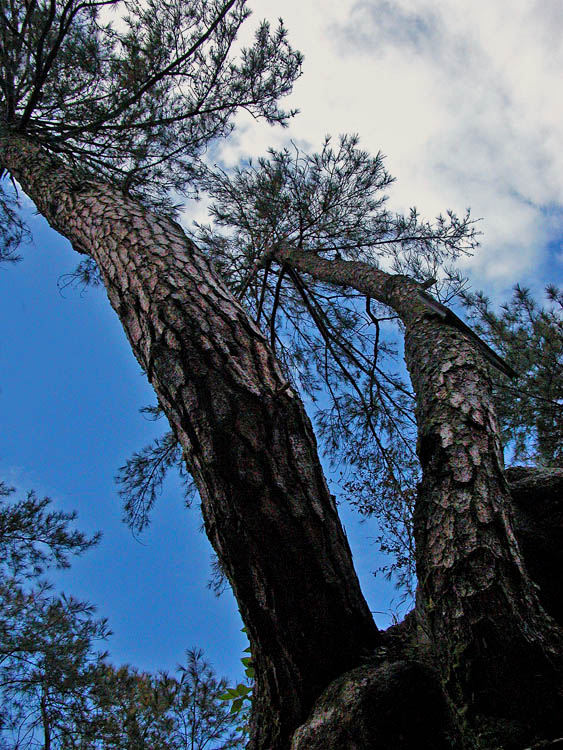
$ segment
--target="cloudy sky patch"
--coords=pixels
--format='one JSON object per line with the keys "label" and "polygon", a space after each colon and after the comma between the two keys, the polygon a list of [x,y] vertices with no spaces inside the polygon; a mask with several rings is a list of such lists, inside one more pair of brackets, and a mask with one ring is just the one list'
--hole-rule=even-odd
{"label": "cloudy sky patch", "polygon": [[437,48],[442,37],[440,19],[431,7],[423,7],[409,3],[390,2],[389,0],[362,0],[353,4],[348,18],[345,23],[334,24],[331,29],[339,40],[342,53],[347,54],[352,50],[363,50],[366,54],[375,55],[381,54],[390,47],[405,48],[422,55],[433,48]]}
{"label": "cloudy sky patch", "polygon": [[[563,234],[563,98],[560,94],[563,66],[563,10],[560,0],[498,0],[494,4],[483,0],[344,0],[340,2],[313,0],[285,0],[282,13],[292,44],[305,54],[303,74],[284,106],[301,109],[286,131],[257,123],[242,114],[235,138],[223,144],[218,153],[223,164],[233,165],[244,158],[265,154],[269,145],[279,149],[291,139],[310,150],[320,150],[325,134],[359,132],[362,148],[387,155],[386,166],[397,179],[390,191],[389,207],[402,212],[415,204],[427,219],[450,208],[461,214],[470,205],[474,217],[482,217],[482,246],[467,266],[476,286],[484,286],[495,295],[507,296],[513,283],[532,280],[538,290],[549,281],[561,281],[563,274],[560,247]],[[265,16],[274,23],[280,11],[274,0],[257,3],[242,42],[250,43],[252,26]]]}

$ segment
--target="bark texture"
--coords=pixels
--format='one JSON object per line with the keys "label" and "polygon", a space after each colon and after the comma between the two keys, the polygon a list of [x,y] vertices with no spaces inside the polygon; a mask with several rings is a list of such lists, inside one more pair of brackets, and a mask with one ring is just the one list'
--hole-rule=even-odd
{"label": "bark texture", "polygon": [[434,310],[417,284],[406,276],[394,276],[360,262],[329,260],[287,247],[278,252],[277,257],[317,279],[351,287],[394,308],[405,326],[405,357],[417,398],[418,452],[423,472],[415,513],[415,533],[420,597],[416,607],[427,628],[445,688],[466,735],[486,718],[512,723],[520,740],[533,736],[535,727],[550,723],[563,729],[563,631],[541,606],[537,589],[527,573],[514,531],[510,495],[504,474],[499,431],[493,407],[489,375],[481,350],[463,328],[445,322],[436,303]]}
{"label": "bark texture", "polygon": [[111,303],[118,314],[131,345],[185,451],[187,463],[200,491],[206,532],[230,580],[250,638],[256,673],[254,734],[250,746],[256,750],[287,750],[292,731],[305,719],[316,698],[331,680],[360,663],[361,655],[378,644],[379,637],[352,564],[350,550],[320,466],[313,432],[300,400],[289,387],[264,338],[214,272],[209,263],[174,221],[154,215],[110,186],[83,179],[36,144],[20,137],[0,136],[0,165],[9,170],[51,225],[71,241],[75,249],[96,259]]}
{"label": "bark texture", "polygon": [[510,494],[503,473],[503,460],[487,369],[480,353],[462,332],[423,314],[408,321],[406,328],[406,357],[417,396],[418,454],[424,471],[415,513],[415,536],[417,547],[417,571],[422,606],[446,689],[463,720],[478,725],[484,716],[511,721],[520,727],[522,739],[533,735],[534,727],[562,709],[560,690],[563,646],[560,629],[541,606],[536,589],[527,572],[514,532]]}

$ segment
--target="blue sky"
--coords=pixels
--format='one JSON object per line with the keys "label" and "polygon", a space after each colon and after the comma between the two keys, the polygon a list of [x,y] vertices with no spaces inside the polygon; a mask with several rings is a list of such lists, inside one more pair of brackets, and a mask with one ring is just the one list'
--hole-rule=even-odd
{"label": "blue sky", "polygon": [[[213,152],[226,165],[282,145],[291,137],[304,149],[319,149],[326,133],[359,132],[363,148],[388,154],[387,167],[399,180],[391,189],[390,208],[405,212],[414,203],[428,219],[449,207],[461,214],[468,205],[482,221],[482,246],[465,267],[475,286],[485,288],[496,303],[505,299],[516,281],[540,291],[546,282],[563,283],[563,105],[558,92],[563,64],[563,19],[559,0],[500,0],[496,3],[465,0],[360,0],[285,0],[282,12],[293,44],[305,54],[304,74],[284,105],[302,110],[287,132],[240,117],[234,136]],[[121,507],[113,477],[125,460],[166,428],[142,418],[139,408],[155,401],[102,290],[91,290],[83,297],[69,289],[63,298],[57,290],[57,278],[75,267],[79,256],[39,217],[31,216],[34,244],[24,249],[24,262],[0,272],[0,308],[4,324],[0,341],[0,478],[24,491],[32,488],[53,498],[58,508],[78,509],[80,529],[104,532],[103,542],[56,579],[59,586],[98,605],[99,613],[109,618],[114,634],[108,645],[113,659],[147,669],[174,669],[187,646],[200,645],[219,672],[236,678],[245,641],[235,603],[228,591],[218,600],[207,589],[210,547],[200,530],[197,506],[187,512],[175,481],[168,482],[154,512],[151,528],[137,542],[121,520]],[[344,519],[364,591],[372,610],[387,611],[394,589],[370,574],[380,564],[369,538],[377,531],[344,510]],[[261,0],[248,24],[249,34],[261,17],[277,20],[279,2]],[[205,201],[188,206],[183,220],[206,219]],[[386,627],[389,618],[378,615],[379,624]]]}

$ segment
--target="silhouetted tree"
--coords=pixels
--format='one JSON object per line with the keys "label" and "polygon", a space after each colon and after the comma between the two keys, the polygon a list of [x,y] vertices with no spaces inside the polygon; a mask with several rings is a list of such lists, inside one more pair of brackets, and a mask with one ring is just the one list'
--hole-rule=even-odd
{"label": "silhouetted tree", "polygon": [[98,640],[104,640],[109,633],[106,621],[93,619],[93,606],[70,597],[52,595],[49,583],[40,576],[51,566],[64,568],[69,566],[69,556],[81,554],[99,541],[99,535],[89,538],[69,526],[77,514],[51,510],[49,498],[40,499],[31,491],[24,500],[9,502],[8,497],[14,490],[0,482],[0,693],[2,697],[2,732],[9,736],[14,748],[34,747],[40,735],[44,749],[58,747],[73,717],[78,713],[85,714],[92,683],[92,675],[105,655],[94,651],[93,644]]}

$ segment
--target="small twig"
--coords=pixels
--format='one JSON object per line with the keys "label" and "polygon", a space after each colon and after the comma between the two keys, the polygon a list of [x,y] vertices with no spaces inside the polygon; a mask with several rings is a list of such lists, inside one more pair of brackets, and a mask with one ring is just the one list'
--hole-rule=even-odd
{"label": "small twig", "polygon": [[243,285],[236,295],[238,300],[242,300],[249,285],[256,276],[259,270],[266,268],[273,257],[273,250],[268,250],[263,253],[256,261],[250,271],[243,284]]}

